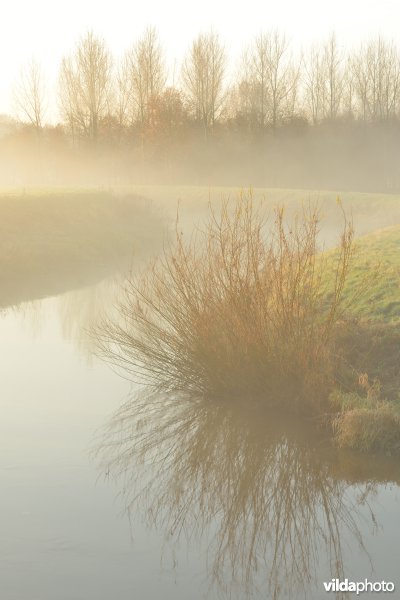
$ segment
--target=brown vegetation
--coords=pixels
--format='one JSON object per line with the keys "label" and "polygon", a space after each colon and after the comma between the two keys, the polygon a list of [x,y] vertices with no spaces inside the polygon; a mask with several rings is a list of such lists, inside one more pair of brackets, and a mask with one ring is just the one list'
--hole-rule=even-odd
{"label": "brown vegetation", "polygon": [[387,401],[378,401],[372,406],[365,406],[360,398],[357,406],[340,412],[333,422],[335,437],[339,447],[356,449],[363,451],[374,451],[383,452],[389,454],[398,454],[400,451],[400,413],[399,408]]}
{"label": "brown vegetation", "polygon": [[330,428],[340,447],[396,453],[400,450],[400,422],[398,352],[399,331],[397,325],[369,323],[347,313],[350,298],[355,306],[361,293],[371,295],[375,272],[369,263],[368,275],[355,280],[351,269],[353,250],[353,228],[345,217],[340,243],[336,251],[322,254],[317,249],[318,211],[310,206],[299,213],[285,214],[284,208],[277,208],[266,218],[262,203],[254,202],[251,192],[222,202],[219,209],[210,205],[209,220],[186,241],[177,221],[175,243],[165,249],[162,257],[141,275],[128,280],[119,306],[119,318],[103,323],[98,332],[99,347],[105,357],[141,382],[160,392],[181,392],[228,405],[262,406],[271,414],[278,411],[312,416],[318,424]]}
{"label": "brown vegetation", "polygon": [[[351,223],[345,221],[336,262],[327,262],[317,254],[318,214],[315,208],[306,208],[289,222],[285,221],[284,208],[277,208],[268,223],[261,205],[256,205],[250,193],[242,194],[234,201],[224,200],[218,213],[211,207],[207,225],[186,242],[177,224],[175,245],[166,249],[162,257],[140,277],[129,280],[120,307],[120,320],[103,324],[99,334],[100,345],[106,357],[124,367],[136,378],[161,390],[190,392],[227,399],[254,399],[271,408],[279,408],[295,412],[322,411],[333,383],[335,367],[334,335],[336,322],[340,316],[342,292],[351,257],[353,232]],[[329,280],[323,275],[326,269],[334,270]]]}
{"label": "brown vegetation", "polygon": [[338,337],[341,359],[340,383],[330,396],[331,409],[335,412],[332,420],[334,434],[339,447],[397,455],[400,451],[400,373],[399,369],[400,347],[400,332],[397,323],[376,323],[363,320],[354,322],[347,321],[341,328]]}

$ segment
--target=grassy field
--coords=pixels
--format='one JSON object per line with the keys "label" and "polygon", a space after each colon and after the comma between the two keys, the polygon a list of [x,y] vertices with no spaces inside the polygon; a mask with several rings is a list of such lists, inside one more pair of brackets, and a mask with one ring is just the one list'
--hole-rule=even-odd
{"label": "grassy field", "polygon": [[[161,247],[166,228],[170,227],[179,212],[180,225],[188,234],[204,220],[209,202],[218,203],[224,197],[234,197],[238,192],[238,188],[185,186],[137,186],[113,190],[60,188],[48,189],[0,189],[0,306],[61,292],[73,287],[89,284],[111,273],[118,267],[128,263],[132,256],[147,256],[158,252]],[[322,191],[262,189],[255,188],[254,196],[265,200],[266,207],[284,203],[289,214],[303,202],[319,203],[321,214],[321,243],[327,248],[335,246],[342,223],[342,216],[336,201],[339,194],[345,211],[353,217],[356,235],[360,236],[374,232],[373,237],[363,239],[359,267],[355,268],[351,278],[355,284],[364,270],[363,262],[369,252],[375,261],[377,254],[385,264],[386,279],[381,277],[374,298],[355,307],[367,316],[371,310],[384,318],[395,318],[399,309],[395,282],[398,244],[396,228],[386,231],[375,231],[400,222],[400,197],[381,194],[349,193],[342,194],[336,191]]]}
{"label": "grassy field", "polygon": [[[0,306],[61,291],[94,281],[107,274],[134,255],[156,253],[161,247],[165,230],[176,218],[178,209],[180,224],[187,233],[203,221],[209,202],[218,203],[223,197],[236,196],[238,188],[185,186],[137,186],[113,190],[97,189],[0,189]],[[254,189],[254,196],[265,200],[266,207],[284,203],[289,214],[303,202],[319,203],[321,215],[321,243],[327,248],[335,246],[342,223],[342,215],[335,202],[339,194],[346,213],[352,216],[357,236],[373,233],[371,237],[362,239],[359,263],[351,276],[354,283],[361,277],[369,253],[374,261],[378,256],[384,265],[386,279],[381,277],[373,300],[356,307],[366,316],[373,307],[373,312],[384,318],[396,317],[399,307],[395,282],[399,233],[395,226],[390,230],[381,230],[400,222],[400,197],[391,195],[298,190]]]}
{"label": "grassy field", "polygon": [[[356,236],[363,236],[376,230],[391,226],[396,223],[400,224],[400,196],[384,194],[375,194],[352,192],[343,193],[338,190],[327,191],[280,189],[254,188],[253,192],[256,199],[264,199],[266,208],[279,204],[284,204],[289,212],[295,210],[303,203],[316,203],[320,207],[321,217],[321,241],[330,247],[336,245],[338,233],[341,229],[343,222],[342,215],[337,205],[337,197],[341,198],[343,207],[347,214],[353,218]],[[218,202],[224,197],[233,197],[239,192],[238,188],[222,187],[178,186],[138,186],[130,188],[122,189],[155,202],[157,206],[162,206],[168,216],[174,218],[178,200],[180,207],[179,211],[184,224],[192,225],[201,221],[206,213],[208,202]]]}
{"label": "grassy field", "polygon": [[165,222],[153,209],[152,203],[133,194],[121,195],[110,192],[89,190],[36,190],[28,193],[7,192],[0,195],[0,306],[4,307],[24,301],[58,293],[95,282],[123,267],[127,267],[132,259],[155,252],[162,246]]}
{"label": "grassy field", "polygon": [[[328,233],[342,224],[341,215],[337,208],[336,199],[340,197],[346,212],[353,215],[357,236],[364,235],[377,229],[387,227],[400,222],[400,195],[383,194],[379,193],[341,192],[340,190],[320,190],[253,188],[254,197],[265,199],[266,205],[285,204],[289,209],[297,207],[303,202],[315,202],[320,205],[324,232]],[[182,218],[192,224],[204,216],[209,201],[216,202],[227,196],[233,197],[241,190],[237,187],[215,186],[162,186],[140,185],[138,186],[126,186],[110,189],[92,187],[83,189],[77,188],[38,188],[20,189],[0,188],[0,207],[2,198],[30,196],[38,198],[52,196],[59,198],[65,195],[120,196],[135,198],[142,198],[153,203],[156,210],[169,217],[175,218],[178,202]]]}

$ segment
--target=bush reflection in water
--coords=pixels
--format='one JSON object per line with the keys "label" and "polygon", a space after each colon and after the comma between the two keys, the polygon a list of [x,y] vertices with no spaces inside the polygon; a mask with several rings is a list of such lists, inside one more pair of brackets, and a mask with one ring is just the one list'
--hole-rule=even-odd
{"label": "bush reflection in water", "polygon": [[368,515],[368,526],[374,526],[375,519],[367,500],[374,487],[374,463],[356,462],[359,458],[341,453],[330,446],[329,442],[314,432],[312,424],[288,423],[263,414],[261,408],[245,409],[233,404],[209,402],[205,398],[140,393],[126,402],[114,416],[97,449],[104,471],[119,481],[126,511],[143,510],[149,525],[162,530],[172,544],[182,538],[207,539],[210,583],[219,585],[224,593],[246,595],[260,587],[274,598],[282,596],[298,597],[314,584],[319,560],[323,561],[332,577],[344,578],[343,551],[344,540],[350,540],[365,551],[359,526],[360,506],[364,505],[363,518]]}

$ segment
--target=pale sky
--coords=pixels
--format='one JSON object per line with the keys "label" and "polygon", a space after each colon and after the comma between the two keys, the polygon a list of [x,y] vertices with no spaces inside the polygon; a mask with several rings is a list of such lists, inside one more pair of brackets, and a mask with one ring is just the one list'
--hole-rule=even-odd
{"label": "pale sky", "polygon": [[[296,46],[303,46],[322,39],[335,29],[341,44],[351,46],[358,45],[363,39],[380,34],[389,39],[400,40],[400,0],[246,0],[242,2],[230,0],[201,0],[197,2],[178,0],[108,0],[0,0],[0,113],[13,113],[12,90],[22,68],[34,57],[41,64],[47,80],[47,87],[53,93],[61,57],[71,51],[79,37],[89,29],[103,37],[117,58],[128,48],[149,24],[157,27],[171,67],[176,60],[177,71],[183,54],[196,34],[212,28],[219,33],[233,60],[239,55],[242,47],[262,30],[277,28],[285,32]],[[54,98],[49,97],[49,104],[54,106]]]}

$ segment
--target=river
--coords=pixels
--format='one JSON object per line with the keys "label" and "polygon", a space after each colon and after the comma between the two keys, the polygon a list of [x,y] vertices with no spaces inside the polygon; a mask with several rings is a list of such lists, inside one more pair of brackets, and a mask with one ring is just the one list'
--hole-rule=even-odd
{"label": "river", "polygon": [[[1,447],[0,459],[1,487],[0,597],[5,600],[120,600],[140,599],[187,600],[226,598],[311,598],[335,597],[335,593],[325,593],[323,583],[337,577],[356,581],[393,581],[400,591],[399,567],[400,561],[400,468],[396,460],[361,457],[335,451],[327,440],[312,437],[309,425],[264,424],[258,415],[243,415],[239,410],[213,407],[185,398],[160,399],[138,393],[138,388],[95,356],[89,328],[99,313],[112,305],[117,282],[107,281],[91,287],[5,309],[0,315]],[[376,597],[365,592],[363,598]]]}

